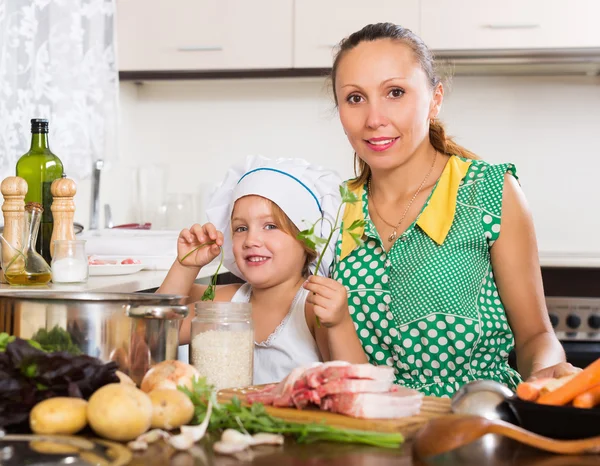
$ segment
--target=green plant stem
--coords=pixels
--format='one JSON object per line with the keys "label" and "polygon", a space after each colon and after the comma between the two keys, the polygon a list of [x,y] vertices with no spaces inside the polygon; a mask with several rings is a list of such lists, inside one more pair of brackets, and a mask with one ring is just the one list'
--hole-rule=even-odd
{"label": "green plant stem", "polygon": [[218,276],[219,271],[223,263],[224,257],[223,249],[221,247],[220,252],[220,261],[216,271],[211,278],[211,280],[201,299],[203,301],[214,301],[216,291],[215,288],[217,284]]}
{"label": "green plant stem", "polygon": [[216,242],[215,241],[211,241],[209,242],[203,243],[198,246],[189,252],[185,255],[178,261],[182,264],[184,260],[192,254],[201,248],[205,246],[216,244]]}
{"label": "green plant stem", "polygon": [[[340,229],[340,227],[332,228],[325,244],[323,248],[316,265],[314,275],[317,276],[323,257],[323,251],[328,247],[333,235],[336,230]],[[332,224],[337,226],[338,222],[341,209],[344,204],[342,202],[338,208],[334,224]],[[317,328],[321,328],[321,325],[319,317],[315,315]]]}
{"label": "green plant stem", "polygon": [[[335,231],[336,231],[341,228],[339,227],[336,228],[332,228],[325,244],[323,248],[323,252],[328,247],[331,240]],[[318,274],[319,268],[323,258],[323,253],[321,253],[317,262],[314,275],[317,276]],[[340,204],[340,205],[337,212],[336,217],[334,224],[335,225],[339,224],[338,223],[339,217],[341,210],[341,209],[344,204]]]}

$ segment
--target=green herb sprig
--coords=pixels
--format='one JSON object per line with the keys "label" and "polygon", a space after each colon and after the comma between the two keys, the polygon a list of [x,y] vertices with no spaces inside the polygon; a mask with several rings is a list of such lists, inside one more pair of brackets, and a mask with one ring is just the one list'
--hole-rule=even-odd
{"label": "green herb sprig", "polygon": [[[211,278],[209,284],[202,297],[201,296],[201,301],[213,301],[215,297],[218,275],[221,267],[223,263],[223,250],[220,246],[220,261],[216,271]],[[203,247],[208,246],[215,244],[215,241],[209,241],[201,244],[183,256],[179,261],[182,265],[185,259],[198,250]]]}
{"label": "green herb sprig", "polygon": [[[328,247],[336,230],[341,230],[342,235],[346,231],[352,238],[358,247],[363,244],[362,236],[354,231],[365,226],[365,221],[361,219],[354,221],[350,226],[338,225],[342,208],[346,204],[353,204],[360,201],[358,196],[347,188],[345,183],[339,186],[341,201],[336,214],[335,220],[333,224],[325,217],[316,221],[310,228],[299,232],[297,238],[309,247],[317,252],[318,256],[318,261],[316,265],[314,275],[318,275],[319,268],[323,258],[323,253]],[[315,228],[317,224],[323,220],[323,219],[330,223],[331,230],[327,239],[321,237],[315,234]],[[317,326],[321,325],[317,315]],[[322,247],[319,251],[318,247]]]}
{"label": "green herb sprig", "polygon": [[204,378],[194,379],[191,390],[182,386],[177,387],[188,396],[194,405],[195,410],[193,422],[198,425],[206,416],[209,400],[212,404],[212,412],[208,427],[209,432],[220,431],[229,428],[238,430],[244,429],[251,434],[260,432],[277,433],[293,437],[298,443],[310,443],[320,441],[328,441],[344,443],[354,443],[386,448],[397,448],[405,441],[401,433],[385,433],[355,430],[332,427],[322,423],[303,424],[290,422],[269,415],[262,403],[255,403],[250,406],[244,406],[236,396],[228,403],[222,404],[218,402],[214,387],[208,384]]}

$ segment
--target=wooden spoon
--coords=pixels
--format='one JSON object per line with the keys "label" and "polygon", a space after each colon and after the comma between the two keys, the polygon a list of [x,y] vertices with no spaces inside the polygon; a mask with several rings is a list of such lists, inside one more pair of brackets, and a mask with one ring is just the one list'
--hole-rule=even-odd
{"label": "wooden spoon", "polygon": [[468,444],[489,433],[499,434],[530,446],[551,452],[561,454],[600,453],[600,436],[579,440],[557,440],[538,435],[516,426],[500,420],[490,420],[479,416],[467,415],[450,415],[430,420],[417,434],[414,441],[413,450],[415,457],[422,459],[444,453]]}

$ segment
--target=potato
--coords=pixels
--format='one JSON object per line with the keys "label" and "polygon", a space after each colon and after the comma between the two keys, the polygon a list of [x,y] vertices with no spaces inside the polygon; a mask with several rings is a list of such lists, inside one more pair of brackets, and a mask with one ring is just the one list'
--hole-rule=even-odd
{"label": "potato", "polygon": [[152,418],[152,403],[149,397],[145,393],[133,386],[119,383],[105,385],[96,391],[89,400],[87,411],[88,421],[93,430],[102,437],[113,440],[122,441],[131,441],[149,429]]}
{"label": "potato", "polygon": [[152,428],[156,428],[170,430],[188,424],[194,416],[194,406],[188,396],[178,390],[170,389],[158,389],[149,393],[153,408],[152,421]]}
{"label": "potato", "polygon": [[192,386],[192,379],[200,376],[199,372],[191,365],[175,360],[168,360],[157,364],[150,369],[145,375],[140,386],[141,390],[147,393],[157,389],[175,389],[180,385],[184,386],[191,390]]}
{"label": "potato", "polygon": [[58,434],[72,435],[83,429],[87,424],[86,408],[88,403],[84,399],[65,397],[54,397],[42,401],[34,406],[30,414],[29,421],[31,430],[37,434],[45,434],[49,435]]}

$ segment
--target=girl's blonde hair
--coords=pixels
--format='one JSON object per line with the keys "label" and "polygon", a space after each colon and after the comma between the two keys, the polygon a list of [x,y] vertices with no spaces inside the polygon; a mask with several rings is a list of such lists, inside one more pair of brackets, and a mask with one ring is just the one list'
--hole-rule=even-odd
{"label": "girl's blonde hair", "polygon": [[[336,75],[339,64],[345,54],[362,42],[383,39],[391,39],[407,45],[410,49],[426,75],[431,89],[435,89],[442,80],[435,68],[433,55],[421,38],[408,29],[392,23],[369,24],[340,42],[338,51],[332,66],[331,79],[336,106],[338,101],[335,91]],[[449,155],[457,155],[469,159],[479,159],[477,155],[458,144],[450,137],[446,135],[444,125],[437,119],[430,122],[429,135],[430,143],[438,152]],[[354,161],[356,177],[349,184],[352,189],[364,185],[370,176],[370,167],[355,154]]]}
{"label": "girl's blonde hair", "polygon": [[317,257],[317,252],[313,249],[309,248],[304,242],[296,239],[300,231],[296,226],[279,206],[268,199],[266,199],[271,206],[272,212],[275,222],[280,229],[294,238],[301,244],[305,252],[306,256],[305,262],[302,271],[303,276],[309,276],[309,266]]}

